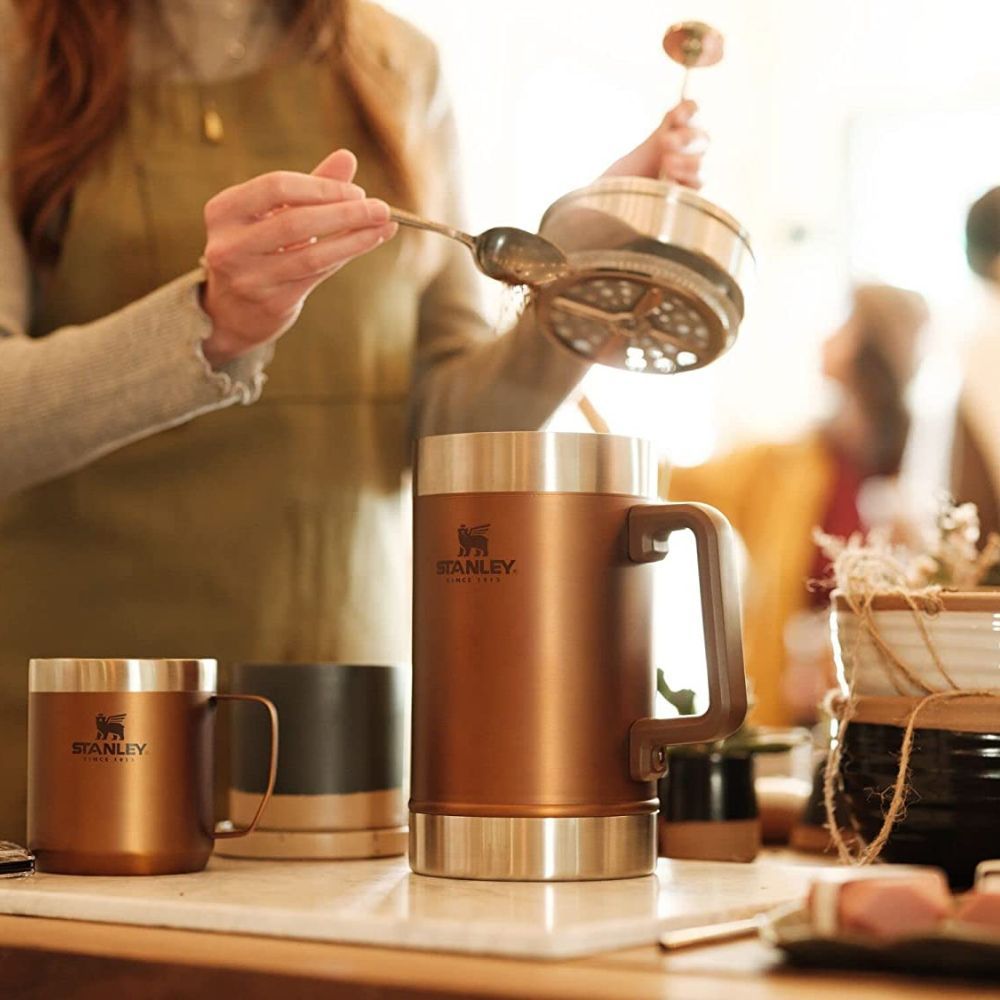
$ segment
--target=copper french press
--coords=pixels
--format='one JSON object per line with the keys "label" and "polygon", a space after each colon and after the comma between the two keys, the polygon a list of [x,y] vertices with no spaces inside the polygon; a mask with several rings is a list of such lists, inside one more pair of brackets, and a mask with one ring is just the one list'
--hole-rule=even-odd
{"label": "copper french press", "polygon": [[[553,880],[617,878],[646,875],[655,868],[656,781],[666,771],[666,746],[722,738],[739,727],[747,710],[736,577],[730,526],[718,511],[701,504],[662,504],[655,501],[654,462],[647,442],[613,435],[500,432],[429,437],[418,442],[415,481],[413,704],[410,863],[416,873],[478,879]],[[654,719],[654,667],[651,648],[653,565],[666,556],[668,536],[686,528],[696,537],[710,700],[703,716]]]}

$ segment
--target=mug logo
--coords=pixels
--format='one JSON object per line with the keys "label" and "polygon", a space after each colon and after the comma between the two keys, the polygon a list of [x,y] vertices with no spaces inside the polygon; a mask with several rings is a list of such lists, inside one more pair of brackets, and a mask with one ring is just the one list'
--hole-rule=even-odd
{"label": "mug logo", "polygon": [[100,762],[115,761],[129,764],[146,753],[148,743],[126,742],[124,721],[127,713],[110,714],[98,713],[95,717],[97,733],[93,740],[83,741],[74,741],[71,746],[71,754],[82,756],[86,759]]}
{"label": "mug logo", "polygon": [[486,535],[490,527],[490,523],[469,528],[463,523],[458,529],[458,535],[460,550],[457,556],[465,557],[475,554],[484,557],[488,555],[488,549],[489,541]]}
{"label": "mug logo", "polygon": [[99,713],[96,717],[97,734],[95,740],[109,739],[118,740],[124,740],[125,736],[123,719],[125,719],[126,713],[114,714],[116,715],[107,716]]}
{"label": "mug logo", "polygon": [[489,558],[490,540],[488,533],[492,525],[488,523],[470,526],[462,522],[456,530],[459,547],[458,557],[438,560],[436,564],[436,575],[447,577],[447,583],[469,583],[473,582],[496,583],[509,576],[517,573],[515,559]]}

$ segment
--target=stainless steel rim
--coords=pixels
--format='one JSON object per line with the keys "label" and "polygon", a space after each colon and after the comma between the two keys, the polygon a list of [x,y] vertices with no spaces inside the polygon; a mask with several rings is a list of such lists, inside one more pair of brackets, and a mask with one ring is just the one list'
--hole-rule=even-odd
{"label": "stainless steel rim", "polygon": [[216,692],[217,672],[217,661],[213,659],[108,659],[86,658],[54,658],[50,659],[32,659],[29,664],[29,693],[70,692],[191,692],[212,693]]}
{"label": "stainless steel rim", "polygon": [[410,867],[418,874],[466,879],[513,881],[573,881],[615,879],[646,876],[654,871],[656,863],[656,814],[598,817],[475,817],[410,813]]}
{"label": "stainless steel rim", "polygon": [[560,198],[547,209],[541,221],[540,230],[544,228],[546,219],[558,211],[569,206],[575,201],[605,194],[612,195],[646,195],[656,197],[668,204],[682,204],[691,206],[720,222],[732,231],[746,246],[747,252],[753,257],[749,233],[735,218],[707,199],[680,185],[649,178],[631,177],[612,177],[600,179],[588,186],[568,193]]}
{"label": "stainless steel rim", "polygon": [[427,437],[418,441],[415,486],[417,496],[448,494],[521,492],[609,494],[651,499],[656,498],[656,469],[649,442],[637,438],[609,435],[543,432],[483,432]]}

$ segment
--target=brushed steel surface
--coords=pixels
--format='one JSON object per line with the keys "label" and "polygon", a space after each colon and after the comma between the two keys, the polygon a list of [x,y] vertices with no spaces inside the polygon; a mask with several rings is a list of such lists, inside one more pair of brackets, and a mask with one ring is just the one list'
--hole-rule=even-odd
{"label": "brushed steel surface", "polygon": [[651,499],[656,497],[656,467],[649,442],[637,438],[601,434],[510,431],[506,432],[486,432],[425,437],[417,443],[415,491],[418,496],[472,493],[581,493],[608,494]]}
{"label": "brushed steel surface", "polygon": [[212,693],[216,690],[217,660],[211,659],[35,658],[29,662],[29,691],[33,693],[50,692],[193,692]]}
{"label": "brushed steel surface", "polygon": [[746,231],[732,216],[680,185],[648,178],[610,177],[563,196],[544,213],[539,231],[564,251],[571,268],[566,276],[537,290],[532,300],[538,308],[539,326],[572,351],[590,361],[637,372],[663,375],[695,370],[712,362],[733,345],[745,310],[746,285],[754,259]]}
{"label": "brushed steel surface", "polygon": [[566,217],[570,210],[599,213],[622,224],[637,235],[684,248],[713,262],[743,288],[754,266],[754,257],[748,232],[732,215],[685,187],[665,181],[634,177],[609,177],[564,195],[547,209],[541,221],[540,232],[550,235],[565,251],[602,249],[593,245],[574,246]]}
{"label": "brushed steel surface", "polygon": [[391,208],[390,218],[398,224],[436,233],[461,243],[471,251],[477,266],[488,277],[512,285],[535,285],[544,284],[561,276],[569,269],[566,259],[560,249],[541,236],[515,227],[495,227],[475,236],[451,226],[426,219],[402,209]]}
{"label": "brushed steel surface", "polygon": [[[554,334],[554,343],[571,353],[597,363],[662,374],[694,370],[708,365],[733,345],[743,313],[743,291],[716,272],[708,275],[688,262],[673,260],[648,252],[603,249],[570,252],[573,271],[550,284],[535,300],[540,325]],[[720,291],[720,284],[728,289],[729,295]]]}
{"label": "brushed steel surface", "polygon": [[650,875],[656,868],[656,818],[655,814],[594,817],[487,817],[410,813],[410,867],[418,874],[456,878],[510,881],[569,881],[629,878]]}

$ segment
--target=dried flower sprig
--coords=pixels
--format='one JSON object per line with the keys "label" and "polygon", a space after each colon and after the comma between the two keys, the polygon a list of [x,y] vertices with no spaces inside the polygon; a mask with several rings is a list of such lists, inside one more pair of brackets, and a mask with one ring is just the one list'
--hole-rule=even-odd
{"label": "dried flower sprig", "polygon": [[966,589],[984,584],[988,576],[1000,563],[1000,535],[991,533],[980,550],[980,523],[976,504],[968,503],[956,506],[947,500],[942,503],[937,516],[937,539],[928,553],[937,565],[928,582],[956,589]]}
{"label": "dried flower sprig", "polygon": [[817,531],[813,533],[817,544],[831,562],[835,587],[849,593],[879,593],[905,591],[962,590],[978,586],[1000,586],[1000,535],[991,534],[981,548],[978,510],[973,502],[957,505],[945,497],[939,505],[932,530],[928,532],[923,549],[919,551],[891,543],[887,530],[877,528],[866,535],[857,533],[845,540]]}

